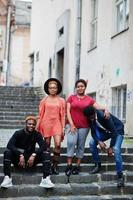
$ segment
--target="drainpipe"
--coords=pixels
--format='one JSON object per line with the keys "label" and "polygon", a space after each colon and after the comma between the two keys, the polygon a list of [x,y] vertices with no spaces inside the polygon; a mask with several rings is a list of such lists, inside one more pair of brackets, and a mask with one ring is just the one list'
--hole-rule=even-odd
{"label": "drainpipe", "polygon": [[80,75],[80,63],[81,47],[81,31],[82,15],[82,0],[78,0],[76,1],[77,3],[76,18],[76,35],[75,48],[75,52],[76,68],[76,75],[75,77],[76,81],[79,79]]}
{"label": "drainpipe", "polygon": [[4,60],[4,67],[5,81],[6,85],[8,85],[9,79],[10,66],[8,65],[10,65],[9,60],[10,44],[10,37],[11,31],[10,33],[11,29],[10,31],[11,26],[10,28],[11,22],[11,18],[12,8],[12,4],[11,0],[8,1],[7,13],[7,17],[6,30],[6,34],[5,45]]}

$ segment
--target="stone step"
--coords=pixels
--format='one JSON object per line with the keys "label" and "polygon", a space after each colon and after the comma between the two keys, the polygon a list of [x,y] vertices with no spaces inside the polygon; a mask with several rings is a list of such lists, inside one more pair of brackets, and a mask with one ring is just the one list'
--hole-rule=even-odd
{"label": "stone step", "polygon": [[19,95],[16,94],[16,97],[15,95],[13,96],[3,96],[1,93],[0,97],[1,101],[0,100],[0,104],[3,104],[3,100],[4,101],[8,103],[10,101],[17,101],[15,102],[20,101],[21,102],[22,101],[26,101],[27,99],[27,102],[31,101],[35,100],[33,101],[37,100],[35,101],[40,101],[43,97],[38,96],[33,94],[31,95],[27,95],[23,94]]}
{"label": "stone step", "polygon": [[35,102],[31,104],[27,104],[19,105],[20,104],[13,105],[15,104],[9,105],[5,105],[5,106],[0,108],[0,111],[10,109],[8,110],[12,110],[16,109],[14,110],[18,109],[16,110],[30,109],[35,109],[33,108],[37,109],[39,107],[35,104],[37,103]]}
{"label": "stone step", "polygon": [[[27,116],[27,114],[26,112],[24,116],[24,114],[22,115],[12,115],[12,113],[9,115],[5,115],[1,116],[0,114],[0,121],[4,120],[9,122],[9,119],[12,123],[12,119],[13,120],[17,121],[15,120],[19,121],[17,120],[21,121],[19,120],[25,120],[25,118],[29,115],[29,112]],[[36,112],[32,113],[30,112],[31,115],[35,115],[35,117],[38,113],[39,112],[34,113]]]}
{"label": "stone step", "polygon": [[3,106],[1,105],[5,106],[18,105],[18,104],[23,105],[25,103],[29,104],[27,105],[32,105],[33,103],[37,103],[37,105],[40,101],[40,99],[34,98],[32,98],[28,99],[30,98],[25,99],[27,98],[23,99],[21,97],[20,101],[19,99],[12,100],[12,99],[5,100],[7,99],[2,98],[2,100],[0,100],[0,106]]}
{"label": "stone step", "polygon": [[[8,117],[15,117],[20,116],[24,117],[28,115],[33,115],[33,111],[27,111],[27,109],[24,113],[24,111],[8,111],[0,112],[0,117],[2,117],[0,118],[5,117],[5,119]],[[38,109],[37,112],[38,114]]]}
{"label": "stone step", "polygon": [[81,195],[71,196],[73,195],[67,196],[55,196],[47,197],[43,196],[45,197],[32,196],[26,197],[28,196],[24,197],[4,198],[0,198],[0,200],[133,200],[132,195],[125,195],[121,194],[123,195],[100,195],[102,196],[98,195],[99,196],[93,195],[87,195],[85,196]]}
{"label": "stone step", "polygon": [[[115,161],[113,155],[112,157],[108,157],[107,154],[100,154],[101,162],[108,163],[114,163]],[[133,163],[133,156],[132,154],[124,153],[126,154],[122,154],[123,162],[132,163]],[[92,157],[91,153],[85,153],[83,159],[82,158],[82,163],[88,163],[92,162]],[[61,154],[60,158],[60,162],[62,163],[66,163],[67,157],[68,156],[64,153],[65,154]],[[2,162],[3,158],[3,154],[0,154],[0,163]],[[76,158],[73,159],[76,160]]]}
{"label": "stone step", "polygon": [[7,126],[11,124],[12,125],[18,125],[16,126],[24,125],[24,119],[21,121],[16,119],[14,120],[13,118],[12,120],[8,121],[10,120],[4,120],[3,124],[2,125],[2,120],[0,120],[0,126],[3,125],[7,125]]}
{"label": "stone step", "polygon": [[36,94],[40,93],[41,89],[40,87],[25,87],[11,86],[0,86],[0,94],[11,95],[13,95],[15,93],[20,93],[24,92],[26,94],[31,94],[35,93]]}
{"label": "stone step", "polygon": [[112,182],[107,182],[101,182],[99,183],[90,183],[84,184],[86,183],[79,184],[75,183],[61,184],[55,184],[55,188],[49,189],[42,188],[37,185],[28,184],[16,185],[15,185],[7,190],[0,188],[0,198],[5,197],[3,198],[10,197],[16,197],[33,196],[37,196],[42,197],[47,196],[47,197],[59,195],[58,196],[80,195],[108,195],[106,194],[110,195],[114,194],[115,195],[122,195],[124,194],[133,195],[133,183],[126,183],[125,187],[120,189],[118,188],[117,187],[116,183]]}
{"label": "stone step", "polygon": [[[116,182],[117,178],[116,172],[109,171],[107,172],[103,172],[96,174],[90,174],[86,172],[82,172],[78,175],[71,175],[69,179],[70,183],[75,183],[79,184],[86,183],[98,182],[103,182],[107,181],[108,182],[112,181]],[[34,173],[30,171],[29,172],[21,173],[21,171],[16,172],[18,173],[12,173],[13,183],[14,185],[27,184],[39,184],[41,180],[42,177],[42,173]],[[58,175],[51,175],[51,178],[52,182],[57,183],[63,184],[67,184],[68,183],[68,179],[64,172],[63,172]],[[125,183],[129,182],[133,182],[133,172],[131,171],[123,171],[125,179]],[[0,183],[2,182],[3,178],[3,173],[0,173]]]}
{"label": "stone step", "polygon": [[[32,87],[14,87],[10,86],[4,87],[5,86],[1,87],[0,88],[0,129],[18,129],[23,128],[24,124],[25,117],[29,115],[29,113],[33,115],[38,115],[38,110],[40,99],[42,98],[42,94],[40,97],[41,91],[39,87],[36,88]],[[17,113],[17,115],[13,114],[16,113]],[[24,113],[23,115],[21,114]]]}
{"label": "stone step", "polygon": [[7,125],[9,124],[3,124],[5,123],[1,124],[0,125],[0,129],[19,129],[23,128],[23,125],[18,125],[16,124],[12,125],[14,124]]}
{"label": "stone step", "polygon": [[[123,155],[124,154],[131,154],[132,156],[133,152],[133,148],[129,147],[122,147],[121,151]],[[67,148],[65,147],[61,147],[61,154],[66,154],[67,150]],[[6,147],[0,147],[0,154],[1,154],[5,151]],[[90,153],[90,149],[87,147],[85,147],[85,151],[84,152],[86,153]],[[107,156],[107,153],[103,152],[99,150],[100,155],[103,155]],[[53,146],[51,149],[51,153],[53,148]]]}
{"label": "stone step", "polygon": [[[28,170],[32,171],[33,172],[41,172],[42,170],[42,165],[40,164],[38,164],[35,168],[23,169],[14,168],[12,164],[11,169],[14,172],[20,172],[20,170],[22,174],[23,173]],[[102,163],[102,165],[101,172],[114,171],[115,171],[115,163]],[[92,163],[86,163],[88,164],[82,163],[80,167],[80,172],[85,172],[89,173],[94,167],[94,164]],[[124,170],[132,171],[133,167],[133,163],[123,163],[123,166]],[[66,163],[63,163],[59,164],[59,172],[64,172],[66,168]],[[4,164],[0,163],[0,172],[4,171],[3,170],[3,165]]]}
{"label": "stone step", "polygon": [[38,112],[38,108],[36,106],[32,107],[25,106],[21,107],[16,107],[18,108],[15,107],[11,108],[13,107],[7,108],[3,107],[5,108],[0,108],[0,112],[2,113],[5,112],[9,113],[7,112],[18,112],[18,115],[20,111],[20,113],[24,112],[26,113],[30,112],[35,113],[33,112]]}
{"label": "stone step", "polygon": [[38,114],[38,108],[34,107],[35,108],[28,107],[30,108],[26,107],[21,108],[17,107],[19,108],[12,108],[14,109],[10,108],[11,109],[7,108],[0,108],[0,112],[3,113],[3,112],[6,113],[6,112],[9,113],[10,111],[10,115],[13,111],[13,113],[16,112],[19,114],[19,112],[22,113],[22,112],[25,113],[33,112],[31,113],[37,112]]}

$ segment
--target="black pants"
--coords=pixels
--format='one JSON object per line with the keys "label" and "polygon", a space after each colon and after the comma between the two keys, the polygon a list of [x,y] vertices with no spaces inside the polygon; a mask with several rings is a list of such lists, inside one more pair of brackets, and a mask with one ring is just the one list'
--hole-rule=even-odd
{"label": "black pants", "polygon": [[[50,164],[51,166],[50,157],[50,152],[48,151],[43,151],[43,152],[36,155],[34,162],[34,166],[39,163],[42,163],[43,167],[42,165],[43,178],[47,178],[45,177],[49,176],[50,172]],[[17,155],[10,150],[8,148],[4,153],[4,159],[3,163],[4,169],[4,174],[9,176],[10,178],[11,174],[11,163],[15,165],[16,166],[18,166],[19,160],[19,155]],[[24,155],[26,163],[27,161],[31,155],[33,153],[27,153],[27,154],[25,153]]]}

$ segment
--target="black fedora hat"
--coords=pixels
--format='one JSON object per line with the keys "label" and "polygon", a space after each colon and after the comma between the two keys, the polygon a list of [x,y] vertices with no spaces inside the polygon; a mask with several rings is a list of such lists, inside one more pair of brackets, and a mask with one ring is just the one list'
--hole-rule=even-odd
{"label": "black fedora hat", "polygon": [[57,83],[57,89],[58,87],[57,95],[61,93],[62,89],[62,86],[59,80],[55,78],[51,78],[47,80],[44,84],[44,90],[49,96],[48,85],[49,87],[49,82],[54,81]]}

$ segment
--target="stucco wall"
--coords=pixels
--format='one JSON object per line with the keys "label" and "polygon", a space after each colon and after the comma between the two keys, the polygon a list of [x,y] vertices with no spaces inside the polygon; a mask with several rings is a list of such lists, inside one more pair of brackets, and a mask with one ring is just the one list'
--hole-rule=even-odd
{"label": "stucco wall", "polygon": [[[133,52],[133,39],[132,35],[133,31],[133,14],[132,10],[133,6],[133,1],[130,1],[130,12],[129,29],[118,35],[114,35],[116,34],[114,27],[115,20],[114,19],[114,10],[113,1],[99,0],[98,9],[98,27],[97,46],[98,47],[89,52],[91,10],[91,1],[85,0],[82,3],[82,18],[81,16],[82,24],[81,47],[81,54],[80,77],[88,80],[87,93],[96,92],[97,94],[97,101],[102,104],[106,104],[109,109],[111,108],[112,99],[111,88],[126,84],[127,84],[127,90],[128,94],[127,103],[127,111],[126,116],[127,120],[125,125],[126,127],[126,134],[133,135],[132,131],[133,127],[132,122],[133,100],[133,80],[132,82],[133,62],[132,58]],[[31,39],[31,53],[35,53],[35,61],[34,65],[35,69],[34,78],[34,85],[43,86],[44,81],[48,78],[48,70],[49,60],[52,59],[52,75],[56,75],[56,68],[57,26],[57,22],[66,10],[69,10],[70,14],[69,23],[67,51],[67,61],[65,65],[66,70],[65,77],[67,77],[65,87],[66,96],[73,92],[75,77],[75,69],[76,65],[75,60],[75,50],[76,28],[76,17],[77,1],[65,0],[50,0],[46,1],[42,0],[39,1],[33,0]],[[36,62],[36,54],[39,50],[39,60]]]}

